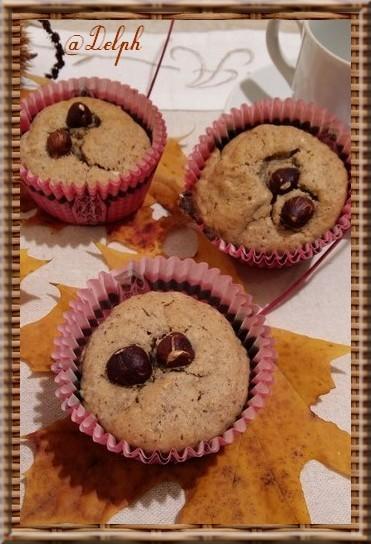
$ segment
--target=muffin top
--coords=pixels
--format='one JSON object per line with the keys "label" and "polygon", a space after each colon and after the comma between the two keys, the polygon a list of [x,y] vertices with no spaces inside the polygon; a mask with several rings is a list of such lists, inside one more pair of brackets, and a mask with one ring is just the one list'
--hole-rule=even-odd
{"label": "muffin top", "polygon": [[342,161],[328,146],[310,134],[294,127],[263,124],[245,132],[232,139],[221,151],[215,149],[206,164],[199,180],[194,186],[193,204],[205,225],[228,242],[266,251],[293,249],[318,238],[335,225],[346,199],[348,184],[348,174]]}
{"label": "muffin top", "polygon": [[74,183],[79,185],[113,180],[135,168],[151,145],[150,140],[143,128],[118,106],[99,99],[87,97],[76,97],[50,105],[39,112],[33,120],[30,129],[21,137],[21,161],[34,174],[44,179]]}
{"label": "muffin top", "polygon": [[94,414],[105,429],[119,439],[126,440],[129,444],[150,451],[157,449],[164,452],[195,445],[202,440],[208,440],[224,432],[238,417],[246,403],[249,374],[249,361],[247,353],[226,318],[218,311],[209,305],[184,294],[175,292],[149,292],[132,297],[116,306],[108,318],[93,332],[83,356],[81,389],[84,405]]}

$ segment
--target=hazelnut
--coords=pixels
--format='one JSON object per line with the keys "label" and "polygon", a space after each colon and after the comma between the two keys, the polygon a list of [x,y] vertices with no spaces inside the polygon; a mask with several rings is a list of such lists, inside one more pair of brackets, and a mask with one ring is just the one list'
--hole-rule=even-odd
{"label": "hazelnut", "polygon": [[281,216],[280,220],[282,225],[290,229],[299,229],[305,225],[309,221],[313,215],[315,207],[313,202],[310,198],[302,196],[296,196],[286,201],[283,206],[281,212]]}
{"label": "hazelnut", "polygon": [[84,103],[80,102],[74,102],[70,107],[67,114],[66,123],[69,128],[73,128],[86,127],[92,123],[93,117],[92,113],[88,107]]}
{"label": "hazelnut", "polygon": [[272,174],[268,182],[268,186],[273,195],[280,195],[285,194],[294,189],[297,188],[298,182],[300,175],[300,170],[294,167],[286,167],[275,170]]}
{"label": "hazelnut", "polygon": [[169,368],[189,365],[195,359],[195,354],[191,344],[187,337],[183,334],[179,332],[172,332],[162,338],[157,345],[156,352],[156,357],[158,362]]}
{"label": "hazelnut", "polygon": [[93,126],[98,127],[100,126],[101,122],[101,120],[99,116],[93,113],[92,116],[92,122]]}
{"label": "hazelnut", "polygon": [[115,352],[108,361],[106,367],[106,372],[110,382],[118,385],[127,386],[131,386],[144,383],[152,376],[152,366],[148,354],[140,347],[136,345],[130,345]]}
{"label": "hazelnut", "polygon": [[67,154],[71,151],[72,145],[72,141],[69,132],[65,129],[60,128],[54,131],[55,132],[50,133],[47,139],[46,146],[48,154],[53,158],[58,158]]}

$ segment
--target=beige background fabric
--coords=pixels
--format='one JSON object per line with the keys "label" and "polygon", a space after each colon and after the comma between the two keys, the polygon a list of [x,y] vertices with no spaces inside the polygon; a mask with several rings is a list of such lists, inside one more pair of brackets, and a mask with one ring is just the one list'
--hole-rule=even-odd
{"label": "beige background fabric", "polygon": [[[239,48],[243,38],[245,47],[252,51],[254,60],[249,66],[242,67],[239,53],[228,57],[232,64],[218,70],[213,77],[213,88],[194,89],[186,86],[189,79],[201,66],[196,63],[190,72],[186,61],[182,60],[181,67],[187,73],[168,69],[162,72],[153,92],[153,100],[163,111],[170,136],[182,137],[186,153],[191,150],[201,132],[218,117],[235,96],[241,81],[256,74],[262,84],[269,79],[272,70],[264,44],[264,23],[256,20],[256,27],[251,31],[251,22],[219,22],[216,30],[208,34],[203,26],[195,23],[191,26],[178,22],[181,32],[173,34],[173,46],[185,39],[203,53],[206,71],[213,72],[222,58],[216,43],[224,43],[223,53]],[[28,248],[31,255],[40,259],[50,259],[49,263],[24,279],[21,294],[21,321],[23,325],[41,318],[55,305],[58,292],[52,283],[62,283],[78,287],[83,287],[87,279],[93,277],[106,268],[94,243],[100,241],[105,242],[105,230],[101,228],[77,227],[69,226],[57,232],[41,226],[29,226],[22,229],[21,247]],[[270,325],[337,342],[350,344],[350,238],[345,238],[309,281],[287,301],[267,316]],[[350,481],[314,461],[304,467],[300,477],[313,523],[350,523]],[[106,76],[128,82],[143,91],[148,84],[168,26],[166,21],[148,22],[148,40],[153,46],[143,49],[143,69],[136,60],[123,65],[127,71],[114,69],[112,60],[101,56],[66,67],[61,74],[66,79],[78,71],[79,75],[98,75],[103,69]],[[23,362],[21,368],[21,435],[26,434],[63,416],[54,394],[53,378],[33,374]],[[177,484],[170,483],[159,486],[142,497],[136,504],[114,516],[111,523],[173,523],[184,501],[184,494]],[[342,429],[350,431],[350,356],[345,356],[332,363],[332,374],[337,387],[319,400],[313,410],[324,419],[333,421]],[[239,270],[257,303],[263,305],[272,300],[306,270],[308,263],[290,269],[275,271],[250,269],[240,265]],[[40,38],[38,54],[30,70],[42,76],[50,52]],[[300,41],[290,25],[282,36],[283,43],[292,48],[294,57]],[[32,453],[27,445],[21,445],[21,474],[26,470],[32,461]],[[280,96],[288,96],[289,90],[283,81],[270,92]],[[221,82],[226,70],[233,70],[236,77],[225,83]],[[36,44],[41,29],[33,25],[30,32]],[[59,22],[61,33],[69,31],[67,21]],[[172,59],[165,56],[164,63],[171,65]],[[273,72],[274,81],[280,81],[278,74]],[[168,86],[169,78],[177,80]]]}

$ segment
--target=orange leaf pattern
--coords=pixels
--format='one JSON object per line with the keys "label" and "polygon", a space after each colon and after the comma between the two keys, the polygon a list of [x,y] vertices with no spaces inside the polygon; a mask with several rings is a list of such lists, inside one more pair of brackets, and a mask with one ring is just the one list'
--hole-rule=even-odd
{"label": "orange leaf pattern", "polygon": [[20,281],[22,281],[25,277],[33,272],[48,262],[48,261],[44,260],[40,260],[33,257],[29,255],[27,249],[20,249]]}
{"label": "orange leaf pattern", "polygon": [[57,333],[57,327],[63,320],[63,313],[69,309],[69,303],[76,291],[75,288],[62,285],[58,285],[60,296],[58,302],[52,310],[43,318],[35,322],[23,326],[20,331],[20,356],[21,360],[27,363],[34,372],[43,372],[50,371],[50,367],[52,363],[51,354],[54,348],[54,339]]}
{"label": "orange leaf pattern", "polygon": [[[178,482],[186,490],[186,502],[179,515],[178,523],[228,524],[271,524],[310,523],[309,516],[300,482],[300,473],[307,460],[315,459],[344,475],[350,475],[350,436],[332,423],[325,422],[310,411],[308,400],[325,393],[331,388],[330,363],[332,359],[348,352],[348,347],[310,338],[281,330],[274,330],[279,357],[273,390],[264,408],[241,436],[218,454],[172,466],[144,465],[109,452],[79,431],[77,426],[64,419],[31,435],[30,439],[36,446],[35,461],[26,476],[26,493],[21,515],[21,523],[25,525],[68,523],[104,523],[124,507],[132,503],[157,483],[168,480]],[[300,368],[311,366],[312,374],[303,370],[303,377],[295,384]]]}

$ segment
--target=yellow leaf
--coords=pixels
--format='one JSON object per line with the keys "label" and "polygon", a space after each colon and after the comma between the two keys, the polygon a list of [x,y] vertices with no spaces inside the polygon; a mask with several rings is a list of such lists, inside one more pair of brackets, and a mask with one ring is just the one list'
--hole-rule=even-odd
{"label": "yellow leaf", "polygon": [[110,270],[120,268],[124,266],[131,261],[140,260],[138,259],[144,258],[142,254],[124,252],[113,249],[105,245],[100,243],[95,243]]}
{"label": "yellow leaf", "polygon": [[[309,523],[310,519],[300,481],[300,473],[306,462],[314,458],[344,475],[350,476],[350,435],[332,423],[326,422],[313,414],[306,399],[311,399],[329,391],[333,385],[330,374],[330,360],[350,350],[346,347],[281,330],[274,330],[277,342],[278,366],[271,396],[267,400],[266,405],[238,440],[216,457],[209,470],[203,472],[189,492],[189,496],[179,518],[179,523],[256,524],[274,524]],[[296,385],[295,378],[300,372],[303,368],[303,375]],[[311,372],[306,372],[303,367],[310,361]],[[187,481],[187,474],[183,475],[183,482]]]}
{"label": "yellow leaf", "polygon": [[172,138],[169,138],[165,147],[164,152],[155,172],[149,191],[153,198],[165,208],[170,211],[175,211],[178,207],[179,194],[183,190],[184,176],[186,158],[177,140]]}
{"label": "yellow leaf", "polygon": [[[349,346],[333,343],[323,340],[311,338],[307,336],[296,334],[285,330],[274,328],[273,333],[276,343],[276,349],[278,354],[280,370],[285,377],[300,395],[305,403],[309,406],[315,403],[319,396],[329,391],[335,386],[329,370],[329,354],[331,351],[331,360],[349,353]],[[300,359],[298,359],[297,364],[293,364],[290,354],[295,350],[300,354]]]}
{"label": "yellow leaf", "polygon": [[222,252],[216,247],[202,234],[198,232],[198,251],[194,259],[198,262],[206,262],[211,267],[216,267],[224,274],[229,275],[233,278],[234,282],[243,284],[243,283],[236,269],[236,261],[226,254]]}
{"label": "yellow leaf", "polygon": [[149,192],[147,192],[143,205],[143,207],[149,207],[156,203],[156,201],[153,197]]}
{"label": "yellow leaf", "polygon": [[[135,219],[127,223],[123,223],[114,227],[108,234],[108,240],[119,242],[138,252],[135,258],[140,258],[144,256],[156,256],[162,254],[163,243],[167,236],[172,230],[188,224],[189,220],[180,213],[170,215],[155,221],[152,217],[152,212],[150,208],[142,209],[138,214]],[[194,259],[198,262],[205,262],[211,267],[219,268],[222,273],[231,276],[235,282],[243,284],[236,267],[236,261],[229,256],[219,250],[201,233],[197,233],[198,237],[198,250]],[[115,256],[122,265],[126,264],[130,259],[127,254],[120,255],[119,252],[110,252],[105,249],[106,255]],[[100,244],[98,248],[102,251]],[[108,262],[106,263],[112,268]]]}
{"label": "yellow leaf", "polygon": [[157,221],[152,218],[152,208],[148,206],[142,206],[137,212],[133,218],[111,225],[107,227],[107,240],[110,242],[115,241],[120,242],[131,249],[143,254],[150,256],[154,256],[160,254],[160,245],[161,247],[160,237],[162,230],[160,221]]}
{"label": "yellow leaf", "polygon": [[48,262],[47,260],[40,260],[28,255],[28,249],[20,249],[20,281],[22,281],[25,277],[33,272]]}
{"label": "yellow leaf", "polygon": [[54,349],[54,339],[57,334],[57,326],[63,322],[63,313],[69,309],[69,303],[76,292],[75,288],[62,285],[57,285],[60,292],[60,297],[57,304],[46,316],[39,320],[21,327],[20,334],[20,356],[21,360],[27,363],[34,372],[38,372],[49,371],[52,363],[51,354]]}
{"label": "yellow leaf", "polygon": [[109,227],[107,234],[107,240],[110,242],[114,241],[119,242],[128,247],[136,251],[143,256],[157,256],[162,254],[163,243],[168,233],[173,229],[185,225],[188,221],[185,216],[179,213],[175,213],[156,220],[152,217],[152,209],[149,207],[142,207],[137,213],[135,217],[129,221],[122,222]]}
{"label": "yellow leaf", "polygon": [[58,421],[46,428],[33,433],[29,437],[36,450],[34,463],[26,473],[27,491],[21,513],[21,525],[48,525],[68,522],[76,524],[95,523],[97,519],[107,521],[116,512],[136,500],[154,484],[159,468],[153,465],[149,467],[135,461],[126,460],[120,456],[109,452],[101,446],[92,442],[90,438],[79,431],[77,426],[67,419]]}

